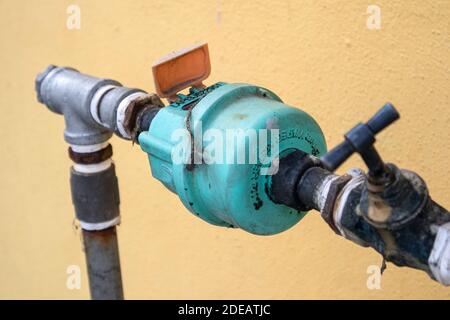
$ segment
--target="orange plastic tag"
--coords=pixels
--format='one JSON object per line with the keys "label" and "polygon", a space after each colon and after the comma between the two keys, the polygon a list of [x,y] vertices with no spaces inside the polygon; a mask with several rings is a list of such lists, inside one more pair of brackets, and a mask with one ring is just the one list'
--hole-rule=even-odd
{"label": "orange plastic tag", "polygon": [[173,98],[179,91],[192,86],[202,86],[202,81],[210,75],[211,69],[208,47],[207,43],[196,45],[171,53],[161,58],[155,62],[152,68],[156,92],[160,97],[169,98]]}

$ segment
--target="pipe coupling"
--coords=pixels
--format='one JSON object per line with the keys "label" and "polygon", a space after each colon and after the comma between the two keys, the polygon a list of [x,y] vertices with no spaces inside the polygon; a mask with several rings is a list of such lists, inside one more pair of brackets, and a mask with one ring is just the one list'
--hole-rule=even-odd
{"label": "pipe coupling", "polygon": [[71,68],[51,66],[37,76],[35,83],[38,101],[45,104],[50,110],[64,116],[66,127],[64,133],[65,140],[72,145],[94,145],[107,141],[114,133],[122,138],[131,140],[130,130],[126,130],[124,124],[127,117],[127,110],[134,100],[150,96],[144,91],[139,89],[123,87],[120,83],[114,80],[98,78],[81,73]]}

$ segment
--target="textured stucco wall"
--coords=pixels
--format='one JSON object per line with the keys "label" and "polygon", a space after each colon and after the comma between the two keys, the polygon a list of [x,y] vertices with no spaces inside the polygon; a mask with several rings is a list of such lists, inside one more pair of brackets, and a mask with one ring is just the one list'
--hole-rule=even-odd
{"label": "textured stucco wall", "polygon": [[[159,56],[198,41],[209,41],[213,72],[207,83],[218,81],[255,83],[272,89],[288,103],[301,107],[314,116],[323,128],[330,147],[340,141],[343,133],[359,120],[365,119],[389,99],[401,111],[402,119],[379,137],[378,148],[385,159],[419,172],[427,182],[434,198],[448,208],[450,204],[448,179],[450,175],[448,140],[450,134],[450,1],[315,1],[233,1],[225,0],[203,1],[25,1],[1,0],[0,5],[0,101],[2,113],[0,117],[1,149],[0,168],[0,298],[88,298],[88,290],[79,232],[72,227],[73,215],[68,180],[70,162],[62,136],[63,120],[35,101],[34,76],[50,63],[73,66],[84,72],[116,79],[127,85],[153,90],[150,64]],[[422,272],[389,266],[383,277],[381,290],[367,290],[367,266],[381,264],[381,258],[371,250],[362,248],[336,236],[314,211],[290,231],[271,237],[258,237],[239,231],[211,226],[187,213],[177,198],[151,177],[145,154],[137,147],[114,138],[114,149],[121,190],[123,221],[119,231],[125,293],[130,298],[450,298],[450,290],[433,282]],[[82,290],[67,290],[66,285],[66,267],[79,264],[82,268]],[[367,6],[376,3],[381,9],[381,30],[369,30],[366,25]],[[73,3],[81,7],[81,30],[66,29],[67,7]],[[356,157],[342,169],[362,164]]]}

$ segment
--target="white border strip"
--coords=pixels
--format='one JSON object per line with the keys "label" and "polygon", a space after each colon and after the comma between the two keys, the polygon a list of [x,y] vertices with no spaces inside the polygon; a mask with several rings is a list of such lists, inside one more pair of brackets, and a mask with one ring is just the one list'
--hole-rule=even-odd
{"label": "white border strip", "polygon": [[344,228],[341,224],[342,215],[345,207],[347,203],[347,200],[351,192],[360,185],[365,182],[365,175],[363,174],[358,175],[356,174],[350,173],[353,177],[344,187],[339,196],[338,199],[339,202],[333,213],[333,218],[335,225],[343,237],[353,241],[362,245],[364,244],[360,239],[356,239],[346,232]]}
{"label": "white border strip", "polygon": [[80,226],[83,230],[92,231],[97,231],[106,229],[116,225],[120,224],[121,217],[119,216],[111,220],[105,222],[95,223],[91,223],[80,221],[79,220]]}
{"label": "white border strip", "polygon": [[95,173],[103,171],[107,169],[111,166],[113,162],[111,158],[108,159],[102,162],[93,164],[83,164],[73,163],[73,169],[78,172],[81,173]]}
{"label": "white border strip", "polygon": [[321,213],[323,209],[329,192],[330,187],[332,182],[338,178],[340,177],[336,175],[328,175],[324,180],[317,190],[314,195],[314,202],[318,204],[320,211]]}
{"label": "white border strip", "polygon": [[109,145],[109,142],[107,141],[97,144],[89,145],[70,145],[72,150],[75,152],[80,153],[89,153],[104,149],[105,148]]}
{"label": "white border strip", "polygon": [[95,121],[99,124],[103,126],[108,127],[106,124],[102,123],[99,117],[99,103],[104,95],[111,90],[115,88],[117,88],[117,86],[113,85],[106,85],[104,86],[99,88],[95,93],[91,100],[90,107],[90,111],[91,115]]}

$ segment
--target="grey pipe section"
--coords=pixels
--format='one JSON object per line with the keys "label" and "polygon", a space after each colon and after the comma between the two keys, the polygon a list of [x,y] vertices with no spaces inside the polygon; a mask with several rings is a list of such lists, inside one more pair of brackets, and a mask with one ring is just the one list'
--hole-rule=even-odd
{"label": "grey pipe section", "polygon": [[[70,181],[71,185],[72,199],[75,209],[76,216],[80,223],[82,230],[89,282],[91,298],[97,300],[123,299],[123,294],[119,253],[116,229],[115,225],[120,217],[119,206],[120,202],[118,182],[115,171],[114,163],[105,170],[93,173],[81,173],[72,168]],[[103,225],[100,227],[92,227],[97,225]]]}
{"label": "grey pipe section", "polygon": [[121,272],[116,226],[104,230],[96,231],[82,231],[83,235],[84,248],[86,257],[88,273],[91,298],[95,300],[122,300],[124,297],[123,292]]}
{"label": "grey pipe section", "polygon": [[[51,111],[64,116],[65,122],[64,139],[73,146],[88,146],[97,145],[107,141],[115,133],[120,137],[128,139],[119,129],[117,115],[120,106],[127,108],[137,93],[147,94],[142,90],[123,87],[120,83],[114,80],[98,78],[83,74],[74,69],[58,67],[51,65],[43,72],[37,76],[35,83],[38,101],[45,104]],[[123,292],[117,235],[115,226],[119,213],[119,191],[114,166],[112,165],[107,169],[89,173],[84,173],[71,170],[71,184],[72,198],[76,214],[81,223],[87,265],[90,289],[92,299],[123,299]],[[83,155],[78,152],[78,158],[73,160],[79,165],[94,165],[97,163],[85,163],[81,160],[76,160]],[[105,152],[100,149],[97,153]],[[95,110],[95,116],[91,110]],[[99,162],[104,161],[99,158]]]}
{"label": "grey pipe section", "polygon": [[[114,164],[111,164],[107,169],[91,173],[78,172],[72,167],[70,180],[71,184],[72,201],[75,209],[76,216],[82,229],[83,239],[88,273],[91,299],[98,300],[123,299],[123,292],[117,235],[115,226],[120,220],[120,214],[119,207],[120,203],[119,190]],[[100,153],[105,151],[99,150]]]}
{"label": "grey pipe section", "polygon": [[[91,145],[101,143],[106,141],[115,133],[121,137],[126,138],[119,131],[117,127],[117,109],[120,103],[127,97],[134,93],[139,92],[145,93],[145,91],[138,89],[124,87],[118,82],[114,80],[98,78],[81,73],[72,68],[58,67],[51,65],[43,72],[37,76],[35,83],[38,101],[45,104],[50,110],[64,116],[66,127],[64,133],[65,140],[69,143],[75,145]],[[91,113],[90,106],[93,98],[97,91],[106,86],[115,86],[104,93],[99,102],[98,109],[98,113],[101,123],[97,122],[93,117]]]}

